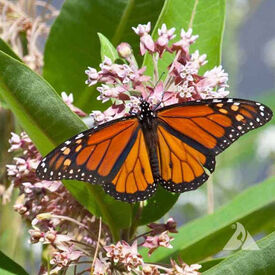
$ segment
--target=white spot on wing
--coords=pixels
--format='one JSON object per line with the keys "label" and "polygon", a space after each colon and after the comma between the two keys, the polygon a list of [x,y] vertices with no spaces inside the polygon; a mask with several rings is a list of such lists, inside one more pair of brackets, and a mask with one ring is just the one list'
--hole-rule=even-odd
{"label": "white spot on wing", "polygon": [[214,103],[218,103],[223,101],[219,99],[213,99],[212,103],[213,102]]}
{"label": "white spot on wing", "polygon": [[77,139],[78,139],[84,136],[84,135],[85,134],[81,133],[74,138]]}

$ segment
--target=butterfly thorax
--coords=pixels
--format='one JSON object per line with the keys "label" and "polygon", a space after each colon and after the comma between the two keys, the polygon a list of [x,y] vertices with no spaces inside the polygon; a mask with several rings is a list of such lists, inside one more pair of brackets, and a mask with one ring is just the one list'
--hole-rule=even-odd
{"label": "butterfly thorax", "polygon": [[149,154],[151,165],[152,170],[154,177],[158,177],[159,175],[159,167],[157,155],[157,148],[158,140],[156,132],[157,134],[157,125],[156,116],[154,112],[150,107],[149,103],[145,101],[142,101],[140,105],[141,110],[138,116],[138,118],[142,128],[144,136],[147,149]]}

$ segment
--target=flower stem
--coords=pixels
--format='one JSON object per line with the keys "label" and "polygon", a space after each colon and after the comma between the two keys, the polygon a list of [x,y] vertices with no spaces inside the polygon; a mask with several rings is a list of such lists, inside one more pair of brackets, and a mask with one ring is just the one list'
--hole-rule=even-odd
{"label": "flower stem", "polygon": [[153,77],[154,75],[153,82],[155,86],[159,80],[159,76],[158,65],[159,54],[158,52],[154,55],[153,56],[153,61],[154,69],[154,73]]}
{"label": "flower stem", "polygon": [[130,228],[129,237],[129,239],[131,239],[135,233],[138,226],[138,224],[140,217],[141,216],[144,204],[144,202],[140,202],[138,208],[137,212],[135,216],[134,218],[133,216],[133,222]]}
{"label": "flower stem", "polygon": [[134,7],[135,0],[129,0],[125,8],[121,17],[121,19],[114,35],[112,39],[112,43],[115,45],[118,44],[121,38],[122,33],[123,33],[125,28],[128,21],[128,19]]}
{"label": "flower stem", "polygon": [[95,262],[97,257],[99,246],[101,236],[102,224],[102,220],[100,216],[99,221],[99,227],[98,236],[96,249],[94,255],[93,261],[91,267],[91,275],[93,274]]}

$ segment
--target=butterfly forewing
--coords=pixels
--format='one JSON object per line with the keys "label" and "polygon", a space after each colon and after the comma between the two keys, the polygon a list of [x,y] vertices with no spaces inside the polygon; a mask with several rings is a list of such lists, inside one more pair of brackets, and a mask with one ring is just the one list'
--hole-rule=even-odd
{"label": "butterfly forewing", "polygon": [[106,181],[111,181],[126,158],[137,137],[137,133],[140,126],[136,118],[129,118],[105,124],[96,128],[90,129],[73,137],[59,146],[45,157],[38,166],[37,170],[37,174],[40,178],[49,180],[70,179],[76,179],[96,183],[103,183]]}
{"label": "butterfly forewing", "polygon": [[166,107],[158,111],[159,127],[158,125],[160,176],[160,183],[167,189],[174,192],[182,192],[195,189],[209,178],[203,169],[206,168],[212,173],[215,168],[215,155],[219,154],[246,132],[261,126],[270,120],[272,116],[272,111],[266,106],[260,103],[246,100],[234,99],[214,99],[175,105]]}
{"label": "butterfly forewing", "polygon": [[225,149],[242,135],[250,130],[260,127],[272,118],[272,111],[266,106],[260,103],[247,100],[237,99],[216,99],[193,102],[189,102],[185,104],[170,106],[164,108],[158,112],[159,119],[167,124],[177,132],[197,142],[207,149],[213,154],[217,155]]}

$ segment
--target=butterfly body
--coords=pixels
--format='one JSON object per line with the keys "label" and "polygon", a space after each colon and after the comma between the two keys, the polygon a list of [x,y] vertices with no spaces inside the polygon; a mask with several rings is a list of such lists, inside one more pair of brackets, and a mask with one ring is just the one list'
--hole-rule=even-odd
{"label": "butterfly body", "polygon": [[159,185],[171,192],[183,192],[196,189],[207,180],[208,176],[205,169],[212,173],[215,168],[215,156],[222,152],[242,135],[251,130],[260,127],[270,120],[273,112],[266,106],[257,102],[246,100],[230,98],[201,100],[171,105],[157,110],[151,107],[145,100],[141,100],[139,113],[126,117],[114,120],[83,132],[67,140],[51,152],[42,160],[37,169],[38,178],[49,180],[75,179],[101,185],[107,193],[119,200],[130,202],[145,200],[152,196]]}
{"label": "butterfly body", "polygon": [[154,110],[151,109],[149,103],[145,101],[142,101],[140,105],[140,110],[141,108],[140,114],[138,115],[141,128],[144,134],[145,141],[147,150],[149,155],[150,162],[153,176],[155,179],[159,177],[159,166],[157,152],[157,148],[158,138],[156,132],[157,134],[157,119]]}

